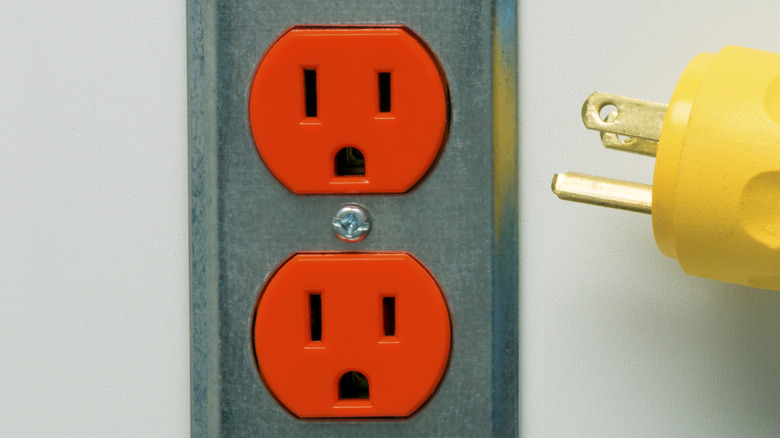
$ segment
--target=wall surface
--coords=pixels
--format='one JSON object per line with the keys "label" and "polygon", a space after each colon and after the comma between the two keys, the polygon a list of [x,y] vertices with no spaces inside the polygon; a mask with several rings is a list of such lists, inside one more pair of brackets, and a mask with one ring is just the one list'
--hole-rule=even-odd
{"label": "wall surface", "polygon": [[675,261],[660,254],[654,244],[650,216],[560,201],[549,190],[552,173],[574,171],[651,184],[653,159],[604,149],[597,134],[582,127],[580,105],[593,90],[667,103],[684,66],[699,52],[716,51],[730,43],[780,53],[777,23],[780,18],[780,1],[753,2],[753,6],[726,1],[668,1],[636,2],[551,0],[522,2],[520,13],[521,187],[521,424],[526,436],[648,437],[661,436],[712,437],[767,437],[780,435],[780,293],[737,286],[686,276]]}
{"label": "wall surface", "polygon": [[186,134],[186,47],[184,2],[4,0],[0,6],[0,276],[0,437],[168,437],[189,435],[189,355],[187,165]]}
{"label": "wall surface", "polygon": [[[0,436],[189,436],[189,370],[186,133],[185,2],[27,1],[0,3],[0,267]],[[726,1],[584,2],[555,0],[520,2],[521,113],[521,412],[524,437],[592,436],[777,436],[780,432],[780,294],[689,277],[655,249],[649,217],[560,201],[549,191],[552,174],[571,170],[651,183],[653,162],[648,158],[606,150],[578,118],[582,101],[595,90],[667,102],[681,70],[696,53],[734,44],[780,52],[776,23],[780,16],[780,3],[769,1],[750,7]]]}

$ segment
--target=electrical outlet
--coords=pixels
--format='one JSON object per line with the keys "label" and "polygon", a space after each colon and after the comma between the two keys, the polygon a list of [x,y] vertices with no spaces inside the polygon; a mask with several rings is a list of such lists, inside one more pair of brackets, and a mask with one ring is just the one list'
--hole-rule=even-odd
{"label": "electrical outlet", "polygon": [[451,325],[448,308],[438,284],[425,267],[407,253],[302,253],[287,259],[271,276],[260,295],[253,327],[255,352],[261,376],[274,397],[295,416],[305,418],[344,417],[408,417],[427,401],[442,379],[449,358]]}
{"label": "electrical outlet", "polygon": [[515,436],[518,430],[518,275],[516,116],[516,4],[514,0],[459,0],[429,4],[411,0],[236,1],[188,0],[191,242],[192,436]]}
{"label": "electrical outlet", "polygon": [[252,83],[249,101],[249,120],[256,146],[266,165],[283,185],[298,194],[375,193],[403,193],[409,191],[426,175],[442,149],[449,121],[447,83],[438,61],[424,42],[406,26],[295,26],[284,32],[271,46],[260,63]]}

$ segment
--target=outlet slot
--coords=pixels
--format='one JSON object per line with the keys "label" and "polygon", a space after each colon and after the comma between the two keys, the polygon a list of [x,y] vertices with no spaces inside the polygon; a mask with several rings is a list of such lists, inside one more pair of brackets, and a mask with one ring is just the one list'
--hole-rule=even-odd
{"label": "outlet slot", "polygon": [[315,342],[322,341],[322,303],[320,294],[309,294],[310,337],[310,341]]}
{"label": "outlet slot", "polygon": [[363,153],[357,148],[349,146],[341,149],[337,152],[335,159],[335,176],[365,176],[365,161]]}
{"label": "outlet slot", "polygon": [[339,381],[339,400],[354,399],[369,399],[369,385],[368,380],[364,374],[356,371],[351,371],[344,374]]}
{"label": "outlet slot", "polygon": [[396,324],[396,314],[395,297],[383,297],[382,301],[383,319],[383,332],[385,337],[395,336]]}
{"label": "outlet slot", "polygon": [[378,76],[379,104],[379,113],[389,113],[391,110],[391,72],[380,72]]}
{"label": "outlet slot", "polygon": [[317,78],[316,69],[304,69],[304,83],[305,105],[305,109],[306,117],[312,118],[318,116],[317,93]]}

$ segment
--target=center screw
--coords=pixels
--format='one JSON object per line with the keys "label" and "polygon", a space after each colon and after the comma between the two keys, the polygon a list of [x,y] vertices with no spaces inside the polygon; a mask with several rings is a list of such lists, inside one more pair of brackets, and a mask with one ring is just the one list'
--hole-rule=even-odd
{"label": "center screw", "polygon": [[369,213],[361,206],[354,204],[348,204],[343,206],[337,211],[332,220],[332,224],[334,232],[339,239],[348,242],[357,242],[362,240],[369,234],[371,226],[371,219]]}

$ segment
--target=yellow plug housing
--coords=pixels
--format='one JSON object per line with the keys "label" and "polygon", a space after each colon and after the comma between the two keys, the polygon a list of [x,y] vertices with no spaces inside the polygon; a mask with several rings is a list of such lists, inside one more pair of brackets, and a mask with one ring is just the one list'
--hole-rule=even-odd
{"label": "yellow plug housing", "polygon": [[[595,92],[583,105],[583,120],[587,127],[601,131],[604,146],[657,156],[652,186],[572,173],[557,174],[553,180],[553,191],[562,199],[651,213],[656,243],[661,252],[678,260],[684,271],[692,275],[768,289],[780,290],[780,54],[729,46],[716,54],[703,53],[695,57],[684,71],[675,89],[669,106]],[[617,109],[603,118],[599,114],[610,105]]]}

